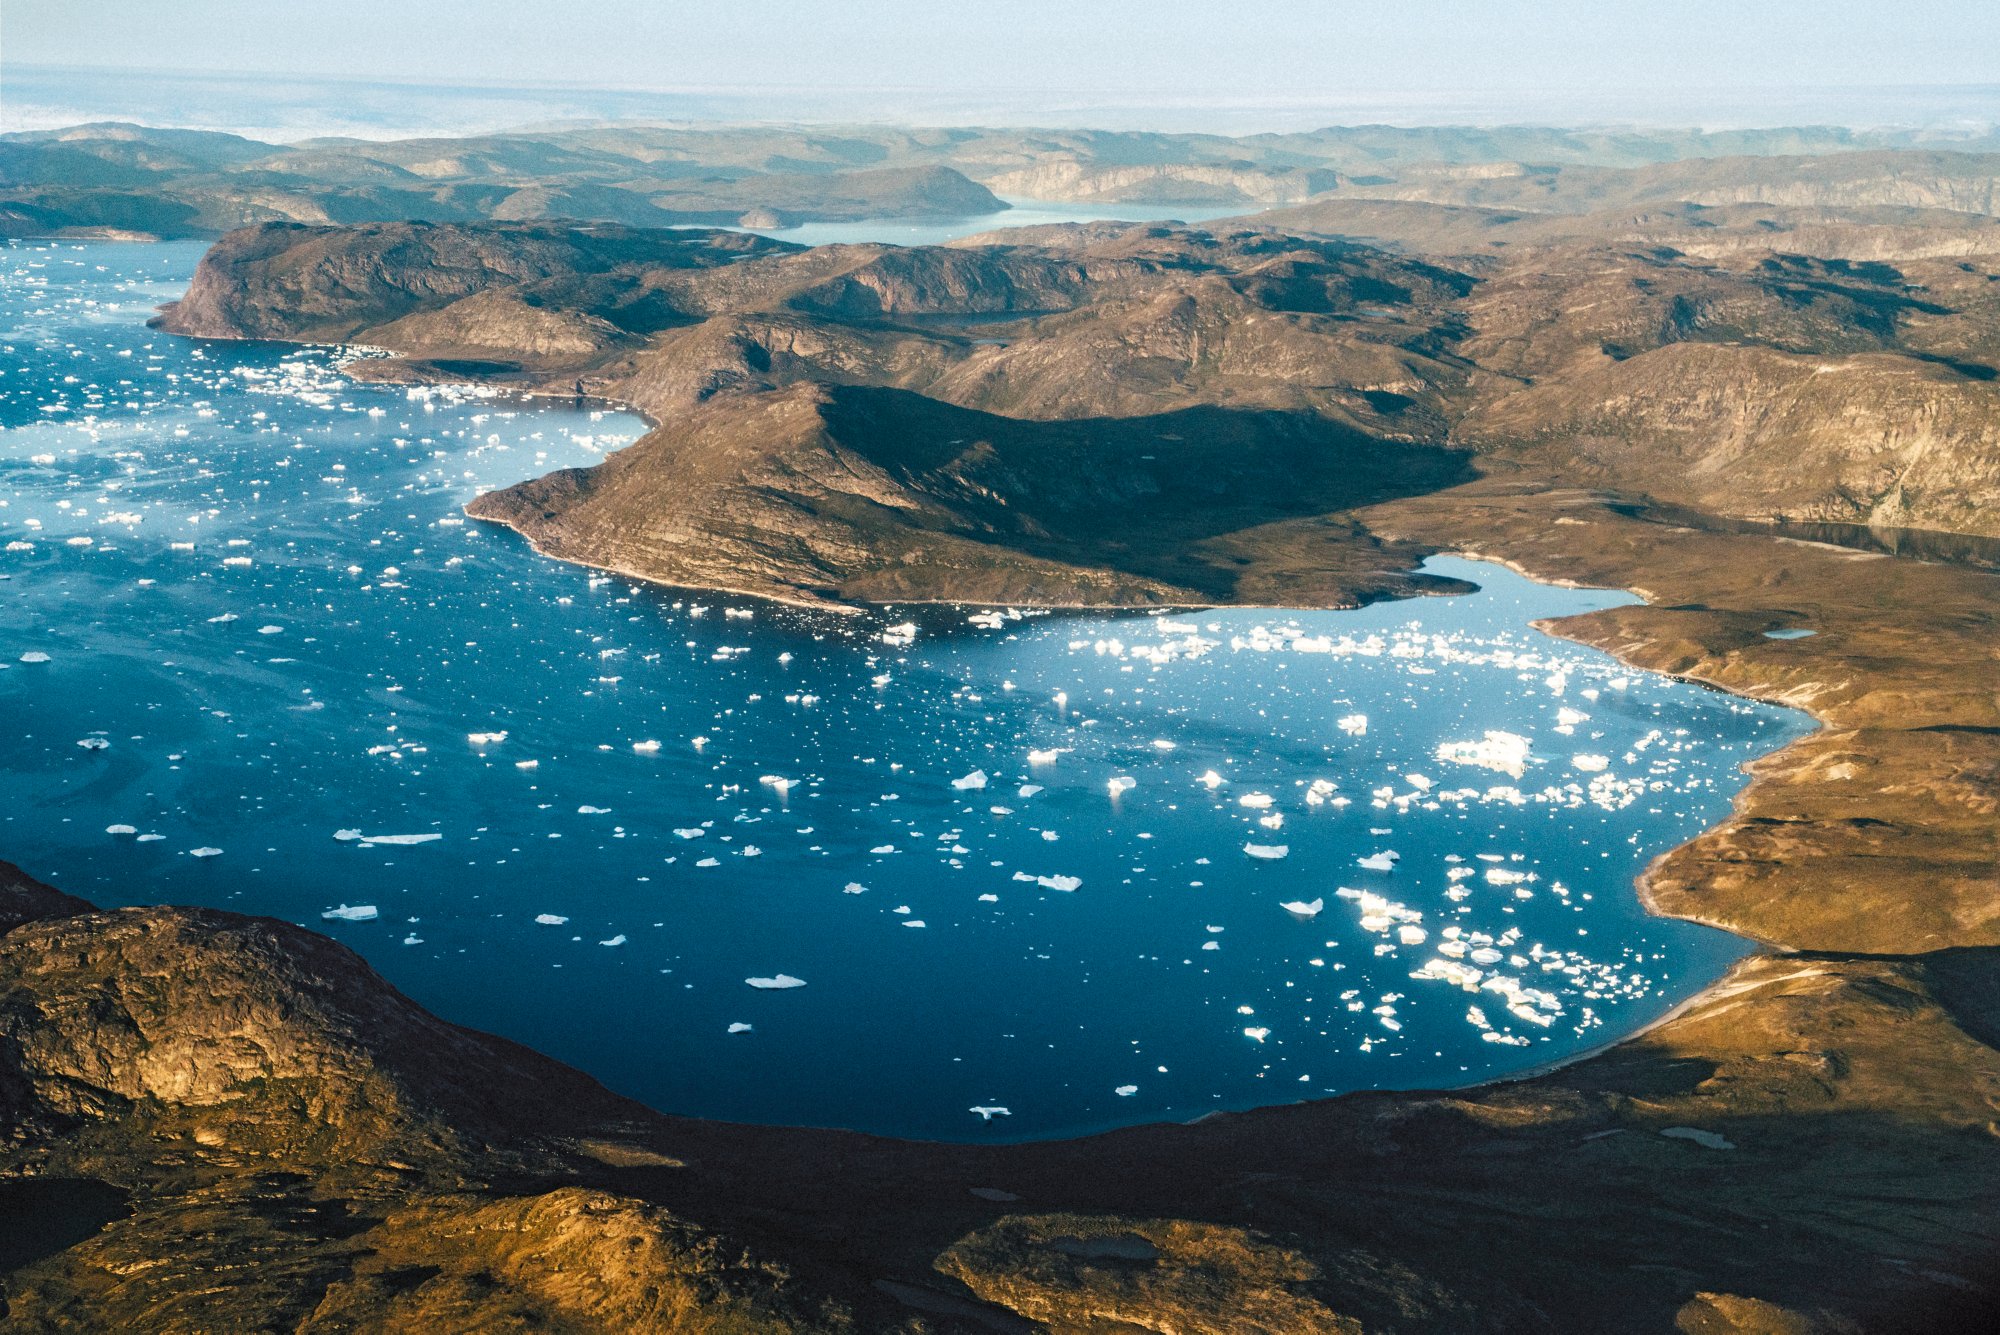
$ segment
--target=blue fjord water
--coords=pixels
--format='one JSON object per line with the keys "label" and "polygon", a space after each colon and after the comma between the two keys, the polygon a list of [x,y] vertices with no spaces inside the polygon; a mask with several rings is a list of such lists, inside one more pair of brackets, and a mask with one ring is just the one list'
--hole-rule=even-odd
{"label": "blue fjord water", "polygon": [[1625,602],[1626,595],[1540,586],[1496,567],[1440,558],[1432,567],[1480,583],[1478,594],[1336,612],[1007,615],[1007,609],[889,609],[849,618],[638,585],[536,557],[514,535],[459,516],[478,491],[601,457],[643,429],[627,415],[346,383],[335,350],[186,342],[143,327],[193,270],[197,245],[13,244],[0,271],[0,855],[103,905],[188,902],[286,918],[334,934],[426,1006],[581,1065],[616,1089],[680,1113],[959,1139],[1045,1136],[1367,1088],[1455,1085],[1563,1058],[1650,1022],[1742,953],[1734,937],[1644,913],[1631,881],[1650,858],[1724,816],[1742,763],[1802,733],[1804,717],[1645,673],[1532,630],[1529,620]]}

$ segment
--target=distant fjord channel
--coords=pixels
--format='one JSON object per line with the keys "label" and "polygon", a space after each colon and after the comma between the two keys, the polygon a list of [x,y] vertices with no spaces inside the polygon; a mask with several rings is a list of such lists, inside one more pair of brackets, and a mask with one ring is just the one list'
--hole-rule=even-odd
{"label": "distant fjord channel", "polygon": [[618,1090],[675,1113],[954,1140],[1041,1138],[1367,1089],[1463,1085],[1555,1062],[1642,1027],[1712,980],[1747,947],[1726,933],[1645,913],[1632,881],[1652,858],[1726,816],[1744,763],[1804,733],[1805,716],[1633,669],[1527,623],[1631,601],[1625,594],[1539,585],[1495,566],[1440,557],[1427,568],[1479,584],[1477,594],[1335,612],[1235,609],[1104,615],[1007,608],[887,608],[848,618],[637,584],[535,556],[512,534],[459,516],[470,496],[557,468],[590,465],[643,429],[629,414],[514,402],[470,389],[391,390],[348,382],[335,349],[191,343],[143,326],[193,271],[194,244],[13,243],[0,296],[14,372],[0,397],[8,638],[0,680],[9,857],[100,903],[199,903],[290,919],[335,934],[426,1007],[574,1062]]}

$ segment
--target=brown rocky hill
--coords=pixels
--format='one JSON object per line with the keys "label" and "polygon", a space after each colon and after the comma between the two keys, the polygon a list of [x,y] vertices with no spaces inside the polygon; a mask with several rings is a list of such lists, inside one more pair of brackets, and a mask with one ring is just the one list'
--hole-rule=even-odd
{"label": "brown rocky hill", "polygon": [[[1088,604],[1261,599],[1282,588],[1336,604],[1402,587],[1382,549],[1347,514],[1356,504],[1450,484],[1469,469],[1520,470],[1740,518],[1789,518],[2000,534],[2000,385],[1993,366],[2000,293],[1990,261],[1845,261],[1763,251],[1700,257],[1666,246],[1536,245],[1511,256],[1434,260],[1262,229],[1097,224],[1000,233],[947,247],[834,246],[805,250],[739,234],[539,223],[248,229],[217,244],[162,325],[182,334],[364,341],[404,355],[356,368],[378,378],[468,375],[541,392],[587,392],[636,404],[659,424],[652,436],[598,470],[528,484],[478,502],[473,513],[515,524],[554,554],[671,581],[835,600],[964,596]],[[1091,479],[1087,498],[1056,504],[1076,478]]]}

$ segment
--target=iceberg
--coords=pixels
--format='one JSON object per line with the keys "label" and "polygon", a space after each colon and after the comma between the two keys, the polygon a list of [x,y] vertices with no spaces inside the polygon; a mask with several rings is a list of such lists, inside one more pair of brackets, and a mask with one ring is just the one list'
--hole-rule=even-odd
{"label": "iceberg", "polygon": [[988,776],[983,769],[977,769],[960,778],[951,781],[951,787],[958,791],[974,791],[984,789],[988,782]]}
{"label": "iceberg", "polygon": [[1280,907],[1295,916],[1305,919],[1311,919],[1320,914],[1324,908],[1324,899],[1317,897],[1311,901],[1294,901],[1282,903]]}
{"label": "iceberg", "polygon": [[342,904],[337,907],[323,912],[321,916],[323,920],[355,922],[375,920],[379,915],[378,907],[373,905],[353,906]]}
{"label": "iceberg", "polygon": [[753,988],[761,990],[787,990],[806,986],[805,980],[783,973],[770,977],[754,977],[746,978],[745,983]]}
{"label": "iceberg", "polygon": [[1073,892],[1081,886],[1081,878],[1067,875],[1052,875],[1035,877],[1035,883],[1045,888],[1063,892]]}
{"label": "iceberg", "polygon": [[1277,860],[1285,858],[1289,852],[1289,845],[1268,845],[1247,843],[1243,850],[1246,855],[1254,859],[1263,860]]}

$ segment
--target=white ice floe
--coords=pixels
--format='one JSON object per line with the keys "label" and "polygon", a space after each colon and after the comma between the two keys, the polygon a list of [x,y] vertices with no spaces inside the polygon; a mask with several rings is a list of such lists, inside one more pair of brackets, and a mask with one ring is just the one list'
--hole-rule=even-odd
{"label": "white ice floe", "polygon": [[585,804],[577,808],[578,814],[587,815],[610,814],[611,808]]}
{"label": "white ice floe", "polygon": [[1044,790],[1044,785],[1024,783],[1017,790],[1017,797],[1024,799],[1031,798]]}
{"label": "white ice floe", "polygon": [[1392,850],[1358,858],[1357,863],[1361,868],[1373,871],[1384,872],[1392,872],[1400,858],[1400,854]]}
{"label": "white ice floe", "polygon": [[860,883],[856,882],[849,882],[844,887],[844,892],[848,894],[861,894],[866,892],[866,887]]}
{"label": "white ice floe", "polygon": [[762,990],[787,990],[806,986],[805,980],[784,973],[780,973],[770,977],[747,977],[745,981],[751,988]]}
{"label": "white ice floe", "polygon": [[1439,744],[1435,752],[1436,758],[1443,762],[1469,765],[1505,773],[1517,779],[1523,776],[1530,752],[1530,741],[1524,736],[1501,730],[1487,730],[1478,741],[1451,741]]}
{"label": "white ice floe", "polygon": [[1609,758],[1602,755],[1588,754],[1581,754],[1573,756],[1571,763],[1575,769],[1588,773],[1602,772],[1609,766]]}
{"label": "white ice floe", "polygon": [[1110,795],[1115,798],[1136,787],[1137,780],[1127,776],[1118,776],[1110,780],[1107,785]]}
{"label": "white ice floe", "polygon": [[753,1027],[750,1023],[742,1022],[733,1022],[727,1028],[727,1032],[731,1034],[743,1033],[752,1031]]}
{"label": "white ice floe", "polygon": [[682,840],[690,840],[704,837],[708,831],[699,827],[680,827],[674,829],[673,833]]}
{"label": "white ice floe", "polygon": [[1049,749],[1030,749],[1027,753],[1026,760],[1031,765],[1044,765],[1054,763],[1066,748],[1053,748]]}
{"label": "white ice floe", "polygon": [[632,743],[632,749],[635,753],[644,754],[650,754],[657,753],[661,748],[661,743],[656,740],[648,739]]}
{"label": "white ice floe", "polygon": [[203,846],[189,850],[189,855],[198,858],[207,858],[217,856],[223,852],[221,848]]}
{"label": "white ice floe", "polygon": [[1212,791],[1227,782],[1214,769],[1210,769],[1200,776],[1197,782],[1201,783]]}
{"label": "white ice floe", "polygon": [[128,824],[113,824],[106,827],[105,833],[112,835],[131,835],[137,833],[136,827]]}
{"label": "white ice floe", "polygon": [[497,745],[506,741],[509,734],[506,730],[497,731],[468,733],[467,738],[469,743],[475,746],[484,746]]}
{"label": "white ice floe", "polygon": [[19,655],[18,661],[24,664],[42,664],[50,661],[50,655],[41,651],[28,651]]}
{"label": "white ice floe", "polygon": [[974,791],[984,789],[988,783],[988,776],[983,769],[977,769],[957,779],[952,780],[950,786],[956,791]]}
{"label": "white ice floe", "polygon": [[537,914],[534,920],[537,924],[547,926],[559,926],[566,925],[569,921],[568,916],[549,913]]}
{"label": "white ice floe", "polygon": [[109,741],[101,737],[86,737],[76,742],[79,747],[88,750],[99,751],[108,749],[111,745]]}
{"label": "white ice floe", "polygon": [[1271,795],[1259,792],[1252,792],[1237,799],[1240,806],[1253,809],[1266,809],[1271,807],[1275,800]]}
{"label": "white ice floe", "polygon": [[1079,888],[1082,882],[1080,877],[1065,875],[1051,875],[1049,876],[1038,876],[1034,878],[1036,884],[1048,889],[1064,892],[1073,892]]}
{"label": "white ice floe", "polygon": [[1245,1036],[1259,1043],[1264,1042],[1271,1032],[1267,1027],[1247,1027],[1242,1031]]}
{"label": "white ice floe", "polygon": [[1293,901],[1281,903],[1280,908],[1293,915],[1305,919],[1316,918],[1324,910],[1324,898],[1318,897],[1310,901]]}
{"label": "white ice floe", "polygon": [[600,946],[611,947],[623,946],[628,939],[626,935],[621,933],[611,938],[599,941]]}
{"label": "white ice floe", "polygon": [[1138,1086],[1130,1084],[1115,1087],[1114,1093],[1120,1097],[1129,1097],[1136,1094],[1138,1090]]}
{"label": "white ice floe", "polygon": [[1246,855],[1254,859],[1263,860],[1277,860],[1285,858],[1289,853],[1289,845],[1271,845],[1245,843],[1243,850]]}
{"label": "white ice floe", "polygon": [[334,908],[325,911],[321,914],[322,920],[357,922],[376,920],[380,914],[376,905],[349,906],[344,903]]}
{"label": "white ice floe", "polygon": [[361,842],[373,844],[405,846],[422,844],[442,840],[442,834],[434,832],[394,835],[366,835],[360,829],[349,828],[335,831],[333,837],[342,842]]}
{"label": "white ice floe", "polygon": [[1368,718],[1366,714],[1356,713],[1341,717],[1337,722],[1337,726],[1344,732],[1353,736],[1365,735],[1368,727]]}
{"label": "white ice floe", "polygon": [[989,1121],[995,1116],[1007,1116],[1011,1115],[1010,1109],[1002,1106],[974,1106],[969,1109],[970,1112],[980,1115],[983,1120]]}
{"label": "white ice floe", "polygon": [[798,785],[801,780],[768,774],[759,777],[759,784],[771,788],[782,796]]}

